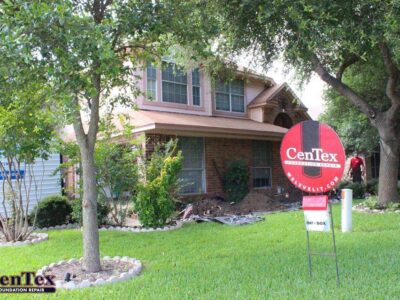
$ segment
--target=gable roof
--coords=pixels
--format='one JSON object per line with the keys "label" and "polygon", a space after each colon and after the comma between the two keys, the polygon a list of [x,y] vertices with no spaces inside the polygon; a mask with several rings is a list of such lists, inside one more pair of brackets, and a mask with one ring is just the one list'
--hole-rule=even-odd
{"label": "gable roof", "polygon": [[297,108],[299,108],[303,110],[308,110],[305,106],[297,96],[286,82],[279,85],[276,85],[265,89],[259,94],[249,103],[247,107],[249,108],[253,108],[266,105],[277,96],[281,93],[286,92],[299,104]]}

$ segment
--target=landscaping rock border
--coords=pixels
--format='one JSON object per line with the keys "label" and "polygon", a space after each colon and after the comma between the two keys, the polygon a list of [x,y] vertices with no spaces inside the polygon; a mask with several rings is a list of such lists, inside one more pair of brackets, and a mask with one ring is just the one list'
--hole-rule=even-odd
{"label": "landscaping rock border", "polygon": [[28,240],[23,241],[9,242],[0,242],[0,247],[20,246],[26,245],[35,244],[48,240],[48,234],[46,233],[33,233],[29,236]]}
{"label": "landscaping rock border", "polygon": [[37,228],[33,229],[36,231],[45,231],[54,230],[71,229],[77,229],[81,227],[78,223],[74,223],[72,224],[67,224],[52,226],[51,227]]}
{"label": "landscaping rock border", "polygon": [[177,221],[175,225],[168,225],[163,227],[155,228],[146,228],[130,227],[110,226],[104,226],[99,228],[99,230],[104,231],[115,230],[117,231],[132,232],[140,233],[145,232],[153,232],[168,231],[177,229],[182,227],[183,223],[184,222],[178,221]]}
{"label": "landscaping rock border", "polygon": [[352,207],[352,210],[355,211],[363,213],[381,214],[388,213],[396,213],[400,214],[400,209],[396,210],[380,209],[372,209],[361,204],[359,204]]}
{"label": "landscaping rock border", "polygon": [[[119,261],[124,262],[129,262],[132,266],[127,272],[123,272],[119,274],[119,276],[112,275],[105,280],[101,278],[96,279],[95,281],[83,280],[77,284],[73,281],[55,280],[56,288],[66,289],[87,288],[85,287],[97,286],[105,284],[118,282],[123,281],[130,279],[139,275],[143,268],[142,262],[137,259],[125,256],[123,257],[117,256],[113,257],[105,256],[102,261],[115,261],[117,264]],[[48,266],[43,267],[37,271],[37,275],[42,275],[49,271],[54,267],[69,264],[76,263],[79,261],[76,259],[73,258],[67,261],[62,260],[56,263],[53,263]],[[80,258],[79,260],[81,262],[83,258]]]}

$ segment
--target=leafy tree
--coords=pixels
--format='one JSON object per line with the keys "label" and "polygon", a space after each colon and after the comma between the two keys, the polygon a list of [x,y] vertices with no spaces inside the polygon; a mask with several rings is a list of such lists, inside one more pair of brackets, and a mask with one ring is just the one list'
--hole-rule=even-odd
{"label": "leafy tree", "polygon": [[[397,0],[380,1],[372,0],[338,1],[322,0],[314,1],[296,0],[274,0],[270,1],[260,0],[249,1],[233,0],[216,0],[208,3],[208,11],[214,14],[221,29],[221,41],[219,47],[221,53],[239,54],[245,49],[261,56],[266,67],[278,54],[282,56],[287,65],[293,66],[305,81],[314,72],[331,87],[364,114],[371,124],[378,132],[380,140],[381,154],[379,193],[379,204],[384,207],[390,202],[398,199],[397,182],[400,146],[400,95],[398,87],[400,56],[400,40],[398,36],[400,29],[400,6]],[[356,86],[351,86],[343,80],[343,76],[351,66],[367,67],[375,64],[380,63],[380,72],[385,73],[385,82],[375,80],[373,84],[385,90],[385,96],[377,99],[375,103],[370,103],[363,94],[358,91]],[[388,106],[382,105],[388,101]]]}
{"label": "leafy tree", "polygon": [[[0,213],[0,230],[7,241],[17,241],[26,240],[32,231],[28,227],[30,200],[34,193],[38,198],[38,191],[41,187],[42,178],[35,176],[32,168],[34,163],[43,159],[47,159],[52,150],[55,136],[54,123],[51,112],[45,102],[41,101],[46,91],[39,81],[33,83],[19,80],[16,68],[14,73],[10,73],[10,68],[1,68],[0,73],[0,145],[0,180],[2,195],[2,213]],[[32,221],[35,226],[36,215],[34,212]],[[8,60],[3,67],[10,66]]]}
{"label": "leafy tree", "polygon": [[[96,272],[100,270],[98,225],[96,216],[98,191],[96,185],[96,178],[94,152],[99,126],[100,112],[110,109],[119,104],[132,104],[132,98],[139,93],[135,81],[135,70],[146,65],[145,61],[152,61],[163,56],[174,45],[178,44],[191,50],[193,57],[198,54],[207,55],[208,50],[202,45],[207,41],[208,27],[199,21],[208,16],[200,10],[195,9],[192,3],[172,1],[140,1],[128,0],[124,1],[102,0],[55,0],[29,1],[1,1],[0,23],[4,44],[16,45],[17,49],[24,49],[23,53],[14,53],[21,61],[29,60],[41,75],[46,77],[48,86],[53,87],[47,96],[54,99],[54,109],[60,111],[60,121],[73,124],[81,158],[83,185],[82,213],[83,225],[83,267],[90,272]],[[39,66],[45,69],[45,72],[40,72]]]}
{"label": "leafy tree", "polygon": [[[325,112],[321,115],[320,120],[331,125],[337,131],[343,142],[347,152],[359,151],[369,153],[376,150],[379,143],[379,137],[377,129],[370,123],[367,117],[353,106],[346,98],[342,96],[332,88],[325,90],[324,98],[326,107]],[[385,84],[386,76],[382,63],[378,62],[375,64],[367,65],[351,66],[343,77],[343,82],[352,87],[365,98],[368,103],[376,107],[383,106],[379,109],[386,109],[390,106],[390,102],[385,95]]]}

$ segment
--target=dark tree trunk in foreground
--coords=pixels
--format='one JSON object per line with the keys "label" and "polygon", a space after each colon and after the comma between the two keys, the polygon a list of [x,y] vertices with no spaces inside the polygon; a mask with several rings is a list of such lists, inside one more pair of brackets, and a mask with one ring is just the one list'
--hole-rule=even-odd
{"label": "dark tree trunk in foreground", "polygon": [[400,143],[398,135],[394,127],[391,131],[389,124],[383,123],[376,126],[378,129],[380,137],[380,157],[379,180],[379,188],[378,192],[379,198],[379,204],[385,208],[390,202],[396,202],[398,199],[398,177],[399,165]]}

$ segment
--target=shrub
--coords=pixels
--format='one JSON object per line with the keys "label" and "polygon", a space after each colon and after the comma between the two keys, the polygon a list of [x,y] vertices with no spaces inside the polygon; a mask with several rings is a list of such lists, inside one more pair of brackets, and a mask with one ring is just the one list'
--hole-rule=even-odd
{"label": "shrub", "polygon": [[225,171],[223,177],[223,188],[227,195],[227,199],[230,201],[237,202],[241,201],[249,192],[248,184],[249,176],[248,166],[244,160],[233,160],[228,163]]}
{"label": "shrub", "polygon": [[392,211],[399,210],[400,208],[400,203],[396,202],[391,202],[385,207],[380,206],[378,202],[378,197],[376,196],[370,196],[372,197],[368,197],[364,202],[363,200],[362,205],[371,209],[382,209],[386,208],[387,210]]}
{"label": "shrub", "polygon": [[348,181],[343,181],[339,183],[337,187],[338,190],[345,189],[352,189],[353,191],[353,198],[365,198],[365,193],[366,189],[364,184],[360,183],[355,183]]}
{"label": "shrub", "polygon": [[57,195],[53,195],[45,198],[37,204],[35,208],[31,214],[30,218],[33,222],[36,212],[36,220],[35,225],[40,228],[53,226],[65,224],[69,222],[71,215],[72,209],[70,204],[67,198],[63,196]]}
{"label": "shrub", "polygon": [[145,182],[139,185],[138,193],[136,198],[134,198],[134,206],[135,210],[138,214],[140,222],[146,227],[153,227],[164,226],[175,210],[175,204],[178,187],[178,176],[182,166],[182,156],[180,151],[175,156],[176,140],[171,148],[170,144],[163,151],[159,146],[146,165],[146,173],[147,177]]}
{"label": "shrub", "polygon": [[[107,223],[107,218],[109,211],[109,209],[105,201],[104,201],[101,197],[97,203],[97,213],[98,225],[103,225]],[[81,199],[74,199],[72,202],[72,210],[71,217],[72,221],[81,225],[82,223],[82,203]]]}
{"label": "shrub", "polygon": [[378,179],[373,179],[369,181],[368,181],[365,186],[365,191],[370,194],[373,195],[378,195]]}
{"label": "shrub", "polygon": [[118,144],[101,141],[96,147],[95,152],[95,158],[97,181],[100,196],[104,199],[109,208],[110,217],[114,225],[122,226],[127,215],[128,203],[136,193],[138,178],[138,171],[137,164],[135,163],[140,152],[139,150],[134,150],[132,144]]}
{"label": "shrub", "polygon": [[375,196],[370,196],[372,197],[368,197],[364,202],[363,200],[362,205],[371,209],[377,209],[379,208],[378,201],[377,197]]}

